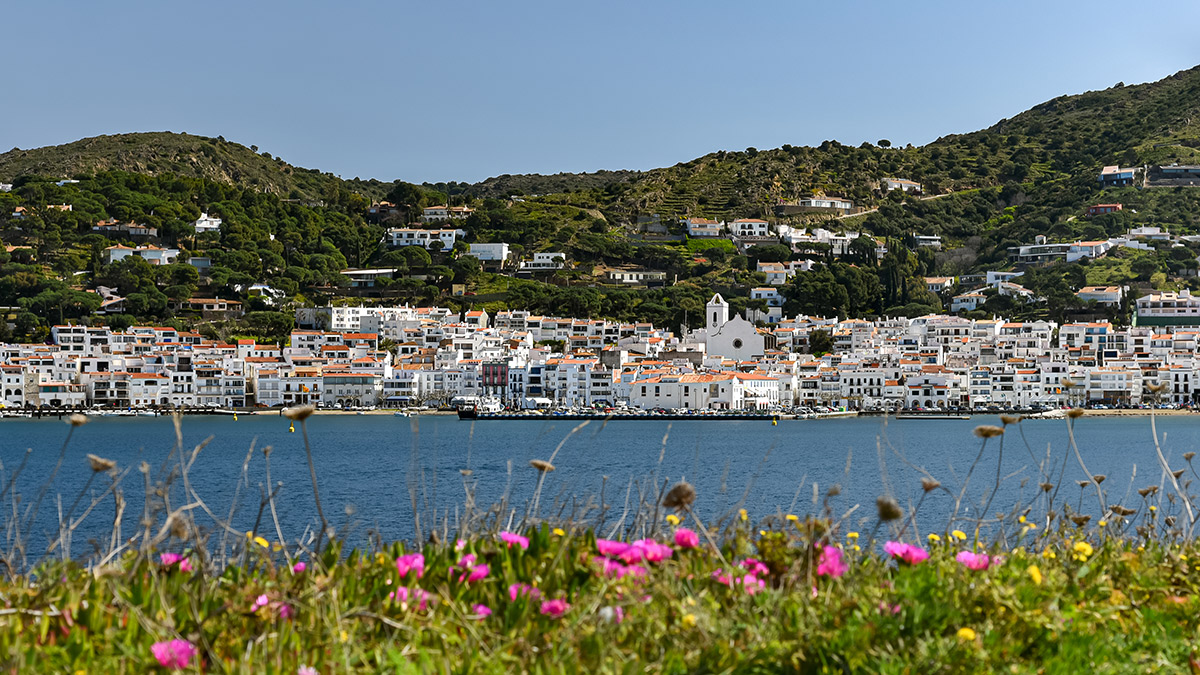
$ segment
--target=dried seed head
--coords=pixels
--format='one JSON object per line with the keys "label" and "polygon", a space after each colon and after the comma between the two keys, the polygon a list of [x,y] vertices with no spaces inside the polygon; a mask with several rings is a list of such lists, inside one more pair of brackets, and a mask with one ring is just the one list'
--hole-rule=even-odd
{"label": "dried seed head", "polygon": [[883,522],[887,522],[898,519],[903,515],[900,507],[898,503],[894,498],[886,496],[881,496],[877,498],[877,509],[879,520]]}
{"label": "dried seed head", "polygon": [[1003,428],[992,425],[980,425],[975,428],[973,433],[978,437],[986,439],[1003,435],[1004,431]]}
{"label": "dried seed head", "polygon": [[1062,378],[1061,382],[1064,387],[1071,388],[1078,386],[1079,384],[1078,382],[1070,378]]}
{"label": "dried seed head", "polygon": [[314,405],[306,405],[304,406],[298,406],[285,409],[281,412],[284,416],[294,421],[302,421],[306,419],[314,413],[316,409]]}
{"label": "dried seed head", "polygon": [[98,473],[110,470],[116,466],[116,462],[113,460],[103,458],[90,453],[86,455],[92,471]]}
{"label": "dried seed head", "polygon": [[150,466],[147,461],[142,461],[139,465],[138,469],[140,473],[147,474],[150,472]]}
{"label": "dried seed head", "polygon": [[1083,527],[1090,521],[1091,517],[1090,515],[1074,515],[1069,519],[1077,526]]}
{"label": "dried seed head", "polygon": [[472,475],[473,471],[469,469],[460,469],[460,474],[464,476],[468,476]]}
{"label": "dried seed head", "polygon": [[1001,422],[1006,426],[1010,424],[1016,424],[1022,421],[1023,417],[1019,416],[1007,415],[1001,415],[1000,418]]}
{"label": "dried seed head", "polygon": [[1106,479],[1106,475],[1102,474],[1092,475],[1092,480],[1098,485],[1103,483]]}
{"label": "dried seed head", "polygon": [[1158,486],[1153,485],[1138,490],[1138,494],[1143,497],[1145,497],[1151,494],[1155,494],[1158,490]]}
{"label": "dried seed head", "polygon": [[834,484],[828,488],[827,493],[827,497],[834,497],[840,495],[841,491],[841,487],[837,484]]}
{"label": "dried seed head", "polygon": [[928,477],[923,477],[921,480],[922,489],[927,493],[932,491],[941,486],[940,482],[935,479]]}
{"label": "dried seed head", "polygon": [[1084,415],[1084,409],[1076,407],[1066,412],[1066,416],[1070,419],[1076,419]]}
{"label": "dried seed head", "polygon": [[529,461],[530,466],[541,472],[551,472],[555,470],[555,466],[547,461],[539,459],[534,459]]}
{"label": "dried seed head", "polygon": [[1044,482],[1039,484],[1043,492],[1049,492],[1053,489],[1054,485],[1048,482]]}
{"label": "dried seed head", "polygon": [[1078,480],[1077,483],[1079,487],[1084,488],[1089,485],[1090,482],[1085,480]]}
{"label": "dried seed head", "polygon": [[1187,461],[1189,462],[1195,457],[1196,453],[1191,451],[1190,451],[1183,454],[1183,458]]}
{"label": "dried seed head", "polygon": [[1056,511],[1051,510],[1047,514],[1047,522],[1050,523],[1056,519],[1058,515]]}
{"label": "dried seed head", "polygon": [[693,486],[685,481],[681,481],[673,486],[665,496],[662,503],[664,507],[676,509],[685,509],[695,502],[696,496],[696,492]]}
{"label": "dried seed head", "polygon": [[1119,505],[1111,506],[1111,511],[1116,514],[1122,516],[1128,516],[1134,514],[1137,510]]}
{"label": "dried seed head", "polygon": [[171,524],[171,531],[172,535],[181,540],[186,538],[188,533],[187,524],[183,518],[173,518]]}
{"label": "dried seed head", "polygon": [[81,426],[85,424],[90,420],[84,415],[76,413],[69,416],[67,422],[73,427],[77,427]]}
{"label": "dried seed head", "polygon": [[1175,471],[1174,472],[1173,470],[1172,475],[1177,479],[1181,477],[1185,471],[1185,469],[1180,469]]}
{"label": "dried seed head", "polygon": [[1176,516],[1169,516],[1164,519],[1165,524],[1169,527],[1173,527],[1176,521]]}
{"label": "dried seed head", "polygon": [[1147,384],[1146,389],[1152,394],[1158,394],[1164,391],[1167,387],[1167,383],[1160,383],[1156,384]]}

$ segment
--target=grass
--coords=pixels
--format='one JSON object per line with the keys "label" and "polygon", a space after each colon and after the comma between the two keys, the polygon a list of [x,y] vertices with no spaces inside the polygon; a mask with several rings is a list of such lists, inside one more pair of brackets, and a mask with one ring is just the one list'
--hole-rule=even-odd
{"label": "grass", "polygon": [[[230,532],[228,522],[213,514],[216,531],[196,523],[208,508],[188,484],[187,472],[197,455],[177,447],[178,472],[166,484],[145,482],[148,494],[174,496],[148,511],[140,531],[87,558],[41,560],[24,570],[10,548],[3,556],[7,573],[0,582],[0,660],[12,672],[163,672],[152,646],[174,640],[194,648],[184,672],[317,673],[697,672],[902,673],[1003,672],[1023,673],[1194,672],[1194,646],[1200,634],[1200,548],[1192,537],[1192,497],[1179,485],[1191,464],[1173,471],[1159,454],[1165,480],[1121,504],[1104,490],[1102,475],[1078,485],[1111,503],[1093,517],[1071,511],[1072,486],[1059,497],[1060,466],[1040,461],[1041,489],[1004,513],[977,520],[955,516],[934,532],[918,531],[920,505],[904,511],[883,495],[871,530],[848,532],[849,511],[837,505],[838,488],[830,488],[811,513],[753,518],[744,511],[703,524],[689,506],[706,498],[681,485],[637,496],[640,506],[600,517],[540,518],[537,502],[476,507],[468,477],[463,519],[416,525],[418,543],[371,541],[357,549],[338,539],[323,548],[312,534],[296,542],[269,541],[275,504],[264,494],[254,531]],[[1004,427],[979,427],[980,459],[1003,452],[1004,432],[1021,422],[1007,418]],[[978,459],[956,490],[927,477],[921,487],[963,497],[971,475],[990,477],[989,460]],[[922,547],[929,555],[911,565],[884,552],[885,539]],[[96,499],[117,495],[122,469],[93,463],[95,475],[113,486]],[[1088,475],[1077,450],[1062,461],[1077,461]],[[544,481],[549,463],[534,464]],[[990,514],[991,496],[978,511]]]}

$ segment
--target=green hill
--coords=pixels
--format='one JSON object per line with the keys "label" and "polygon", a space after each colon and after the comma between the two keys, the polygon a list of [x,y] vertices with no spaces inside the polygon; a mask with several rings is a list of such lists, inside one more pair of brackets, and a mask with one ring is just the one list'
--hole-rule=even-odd
{"label": "green hill", "polygon": [[157,176],[171,174],[237,185],[287,198],[313,200],[331,199],[339,189],[362,193],[367,196],[382,195],[391,186],[377,181],[345,181],[332,174],[293,166],[281,159],[224,139],[169,132],[148,132],[98,136],[62,145],[25,150],[16,149],[0,154],[0,180],[9,182],[22,176],[36,175],[59,179],[113,170]]}

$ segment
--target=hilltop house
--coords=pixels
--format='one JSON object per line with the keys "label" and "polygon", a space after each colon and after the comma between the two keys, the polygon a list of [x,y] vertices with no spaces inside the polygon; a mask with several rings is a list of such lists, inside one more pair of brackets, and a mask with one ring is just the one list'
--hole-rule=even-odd
{"label": "hilltop house", "polygon": [[703,218],[686,218],[681,221],[686,228],[687,232],[690,237],[719,237],[722,233],[725,223]]}
{"label": "hilltop house", "polygon": [[1098,204],[1087,208],[1086,215],[1089,217],[1109,213],[1117,212],[1122,210],[1122,204]]}
{"label": "hilltop house", "polygon": [[883,179],[883,185],[888,192],[899,189],[906,193],[911,192],[917,194],[922,193],[922,184],[906,179],[890,178]]}
{"label": "hilltop house", "polygon": [[461,206],[453,207],[444,205],[424,207],[422,214],[422,221],[429,222],[465,219],[475,212],[469,207]]}
{"label": "hilltop house", "polygon": [[1100,187],[1107,187],[1128,186],[1133,185],[1136,172],[1136,168],[1123,168],[1114,165],[1103,167],[1099,177]]}
{"label": "hilltop house", "polygon": [[191,223],[196,234],[202,234],[208,232],[214,232],[219,231],[222,223],[222,219],[211,217],[206,213],[202,212],[201,216],[195,221]]}
{"label": "hilltop house", "polygon": [[129,247],[121,245],[115,245],[104,249],[106,262],[110,263],[117,262],[131,256],[141,257],[153,265],[165,265],[175,263],[180,251],[176,249],[164,248],[153,246],[148,246]]}

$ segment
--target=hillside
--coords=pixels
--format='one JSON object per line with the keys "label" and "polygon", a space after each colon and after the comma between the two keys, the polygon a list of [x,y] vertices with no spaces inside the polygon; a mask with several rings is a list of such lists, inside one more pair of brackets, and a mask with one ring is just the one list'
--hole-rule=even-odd
{"label": "hillside", "polygon": [[170,174],[238,185],[287,198],[311,200],[329,200],[340,189],[361,193],[369,197],[383,195],[390,186],[376,181],[344,181],[332,174],[293,166],[283,160],[222,138],[211,138],[183,133],[147,132],[92,137],[66,144],[26,150],[14,149],[0,155],[0,181],[9,182],[21,176],[35,175],[58,179],[113,170],[156,176]]}

